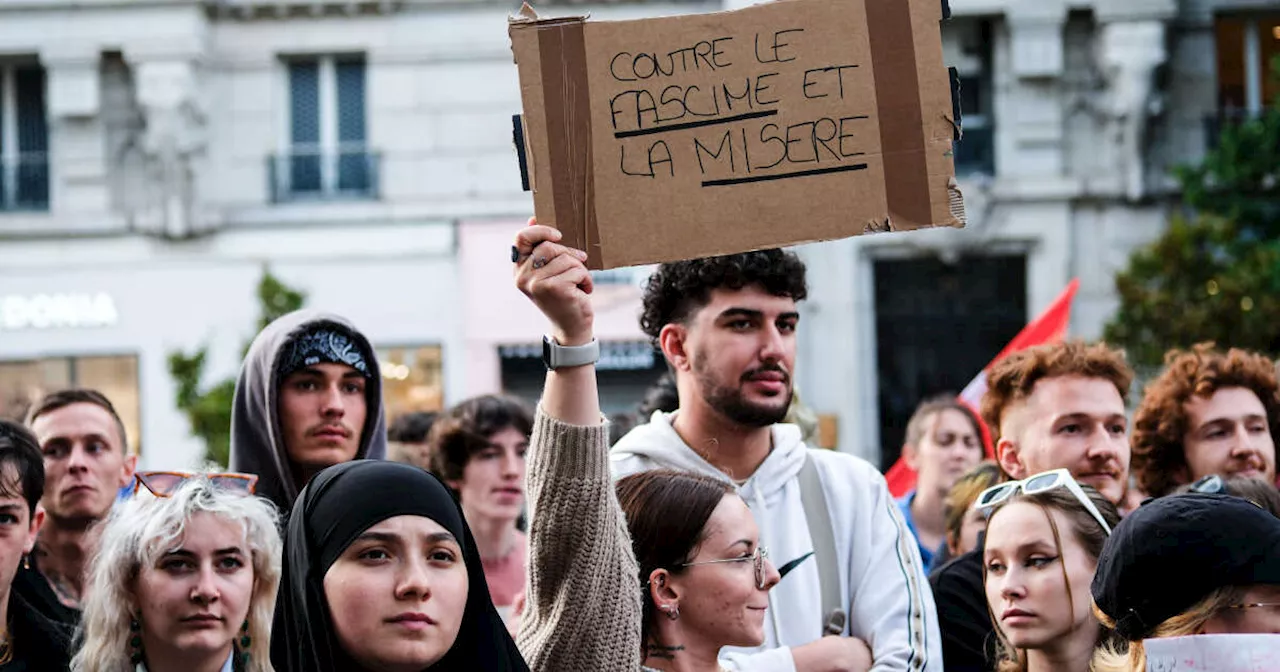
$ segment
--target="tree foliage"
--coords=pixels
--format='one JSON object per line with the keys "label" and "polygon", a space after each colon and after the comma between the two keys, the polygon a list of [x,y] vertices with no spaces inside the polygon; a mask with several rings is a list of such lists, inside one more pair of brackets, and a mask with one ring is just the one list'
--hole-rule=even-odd
{"label": "tree foliage", "polygon": [[[205,460],[222,468],[228,464],[231,432],[231,416],[235,386],[235,378],[224,379],[203,390],[201,386],[208,350],[206,345],[190,354],[175,350],[168,355],[168,368],[177,388],[176,406],[187,416],[192,434],[205,442]],[[266,268],[256,290],[260,311],[257,327],[258,332],[276,318],[303,307],[306,297],[305,293],[286,286]],[[242,357],[247,351],[252,340],[246,341],[241,351]]]}
{"label": "tree foliage", "polygon": [[1151,244],[1134,251],[1128,266],[1114,279],[1120,305],[1105,331],[1106,340],[1125,347],[1132,361],[1141,366],[1160,366],[1165,351],[1173,347],[1186,348],[1202,340],[1274,354],[1280,349],[1280,108],[1272,107],[1257,118],[1228,124],[1200,164],[1175,169],[1187,211],[1174,216],[1166,232]]}

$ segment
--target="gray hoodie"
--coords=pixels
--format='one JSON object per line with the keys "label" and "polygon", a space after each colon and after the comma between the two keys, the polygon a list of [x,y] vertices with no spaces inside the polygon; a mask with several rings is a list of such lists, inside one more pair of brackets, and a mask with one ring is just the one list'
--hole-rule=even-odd
{"label": "gray hoodie", "polygon": [[266,326],[257,336],[250,347],[237,380],[233,404],[230,467],[233,471],[259,475],[257,494],[270,500],[287,516],[304,483],[296,483],[282,437],[277,406],[280,358],[290,343],[316,324],[330,325],[350,336],[365,354],[369,377],[366,389],[368,408],[356,459],[386,459],[386,425],[382,400],[381,376],[376,356],[370,342],[350,322],[336,315],[308,309],[285,314]]}

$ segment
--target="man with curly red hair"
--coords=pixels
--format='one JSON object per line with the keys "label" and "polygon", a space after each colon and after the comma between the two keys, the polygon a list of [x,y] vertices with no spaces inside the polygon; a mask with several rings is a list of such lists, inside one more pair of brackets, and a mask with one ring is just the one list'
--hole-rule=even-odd
{"label": "man with curly red hair", "polygon": [[1274,484],[1276,472],[1274,429],[1280,422],[1280,391],[1274,362],[1263,355],[1235,348],[1222,353],[1207,342],[1188,350],[1170,350],[1165,357],[1166,368],[1161,375],[1149,384],[1135,416],[1132,442],[1133,468],[1139,487],[1149,496],[1163,496],[1206,475],[1256,477]]}

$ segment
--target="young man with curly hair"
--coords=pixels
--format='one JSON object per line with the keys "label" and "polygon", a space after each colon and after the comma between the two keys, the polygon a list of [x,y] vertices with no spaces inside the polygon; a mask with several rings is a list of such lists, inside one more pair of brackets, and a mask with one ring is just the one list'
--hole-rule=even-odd
{"label": "young man with curly hair", "polygon": [[1213,348],[1212,344],[1202,343],[1188,351],[1172,350],[1165,355],[1166,368],[1161,375],[1149,384],[1134,418],[1133,467],[1139,487],[1150,496],[1164,496],[1180,486],[1210,474],[1259,478],[1275,484],[1276,472],[1274,429],[1280,425],[1280,391],[1274,362],[1263,355],[1233,348],[1224,353]]}
{"label": "young man with curly hair", "polygon": [[[995,439],[997,459],[1006,477],[1018,479],[1057,468],[1067,468],[1078,481],[1092,486],[1114,503],[1122,501],[1126,494],[1130,460],[1125,401],[1134,376],[1122,353],[1105,345],[1071,341],[1060,344],[1040,346],[1016,353],[998,362],[988,374],[988,389],[982,400],[981,412]],[[983,585],[983,545],[943,566],[931,577],[943,638],[943,652],[948,672],[963,672],[994,669],[994,636]]]}
{"label": "young man with curly hair", "polygon": [[[943,670],[936,615],[916,546],[880,473],[871,464],[847,454],[806,447],[798,427],[783,423],[792,400],[799,320],[797,304],[807,296],[804,265],[795,254],[774,249],[660,265],[646,286],[641,326],[663,353],[675,377],[680,405],[675,413],[659,413],[621,439],[611,453],[615,477],[658,468],[697,472],[731,483],[750,506],[761,530],[762,543],[784,578],[771,592],[765,618],[766,645],[754,650],[724,649],[721,663],[734,670],[868,670]],[[824,601],[848,617],[833,621],[824,611]],[[815,501],[830,516],[808,516]],[[805,481],[816,485],[802,495]]]}

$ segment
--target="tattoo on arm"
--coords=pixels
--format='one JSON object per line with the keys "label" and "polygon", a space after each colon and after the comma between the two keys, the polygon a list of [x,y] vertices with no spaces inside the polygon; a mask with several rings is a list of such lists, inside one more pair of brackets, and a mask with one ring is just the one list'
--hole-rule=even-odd
{"label": "tattoo on arm", "polygon": [[667,646],[654,644],[646,645],[646,656],[656,658],[667,660],[673,660],[676,653],[685,649],[683,645]]}

